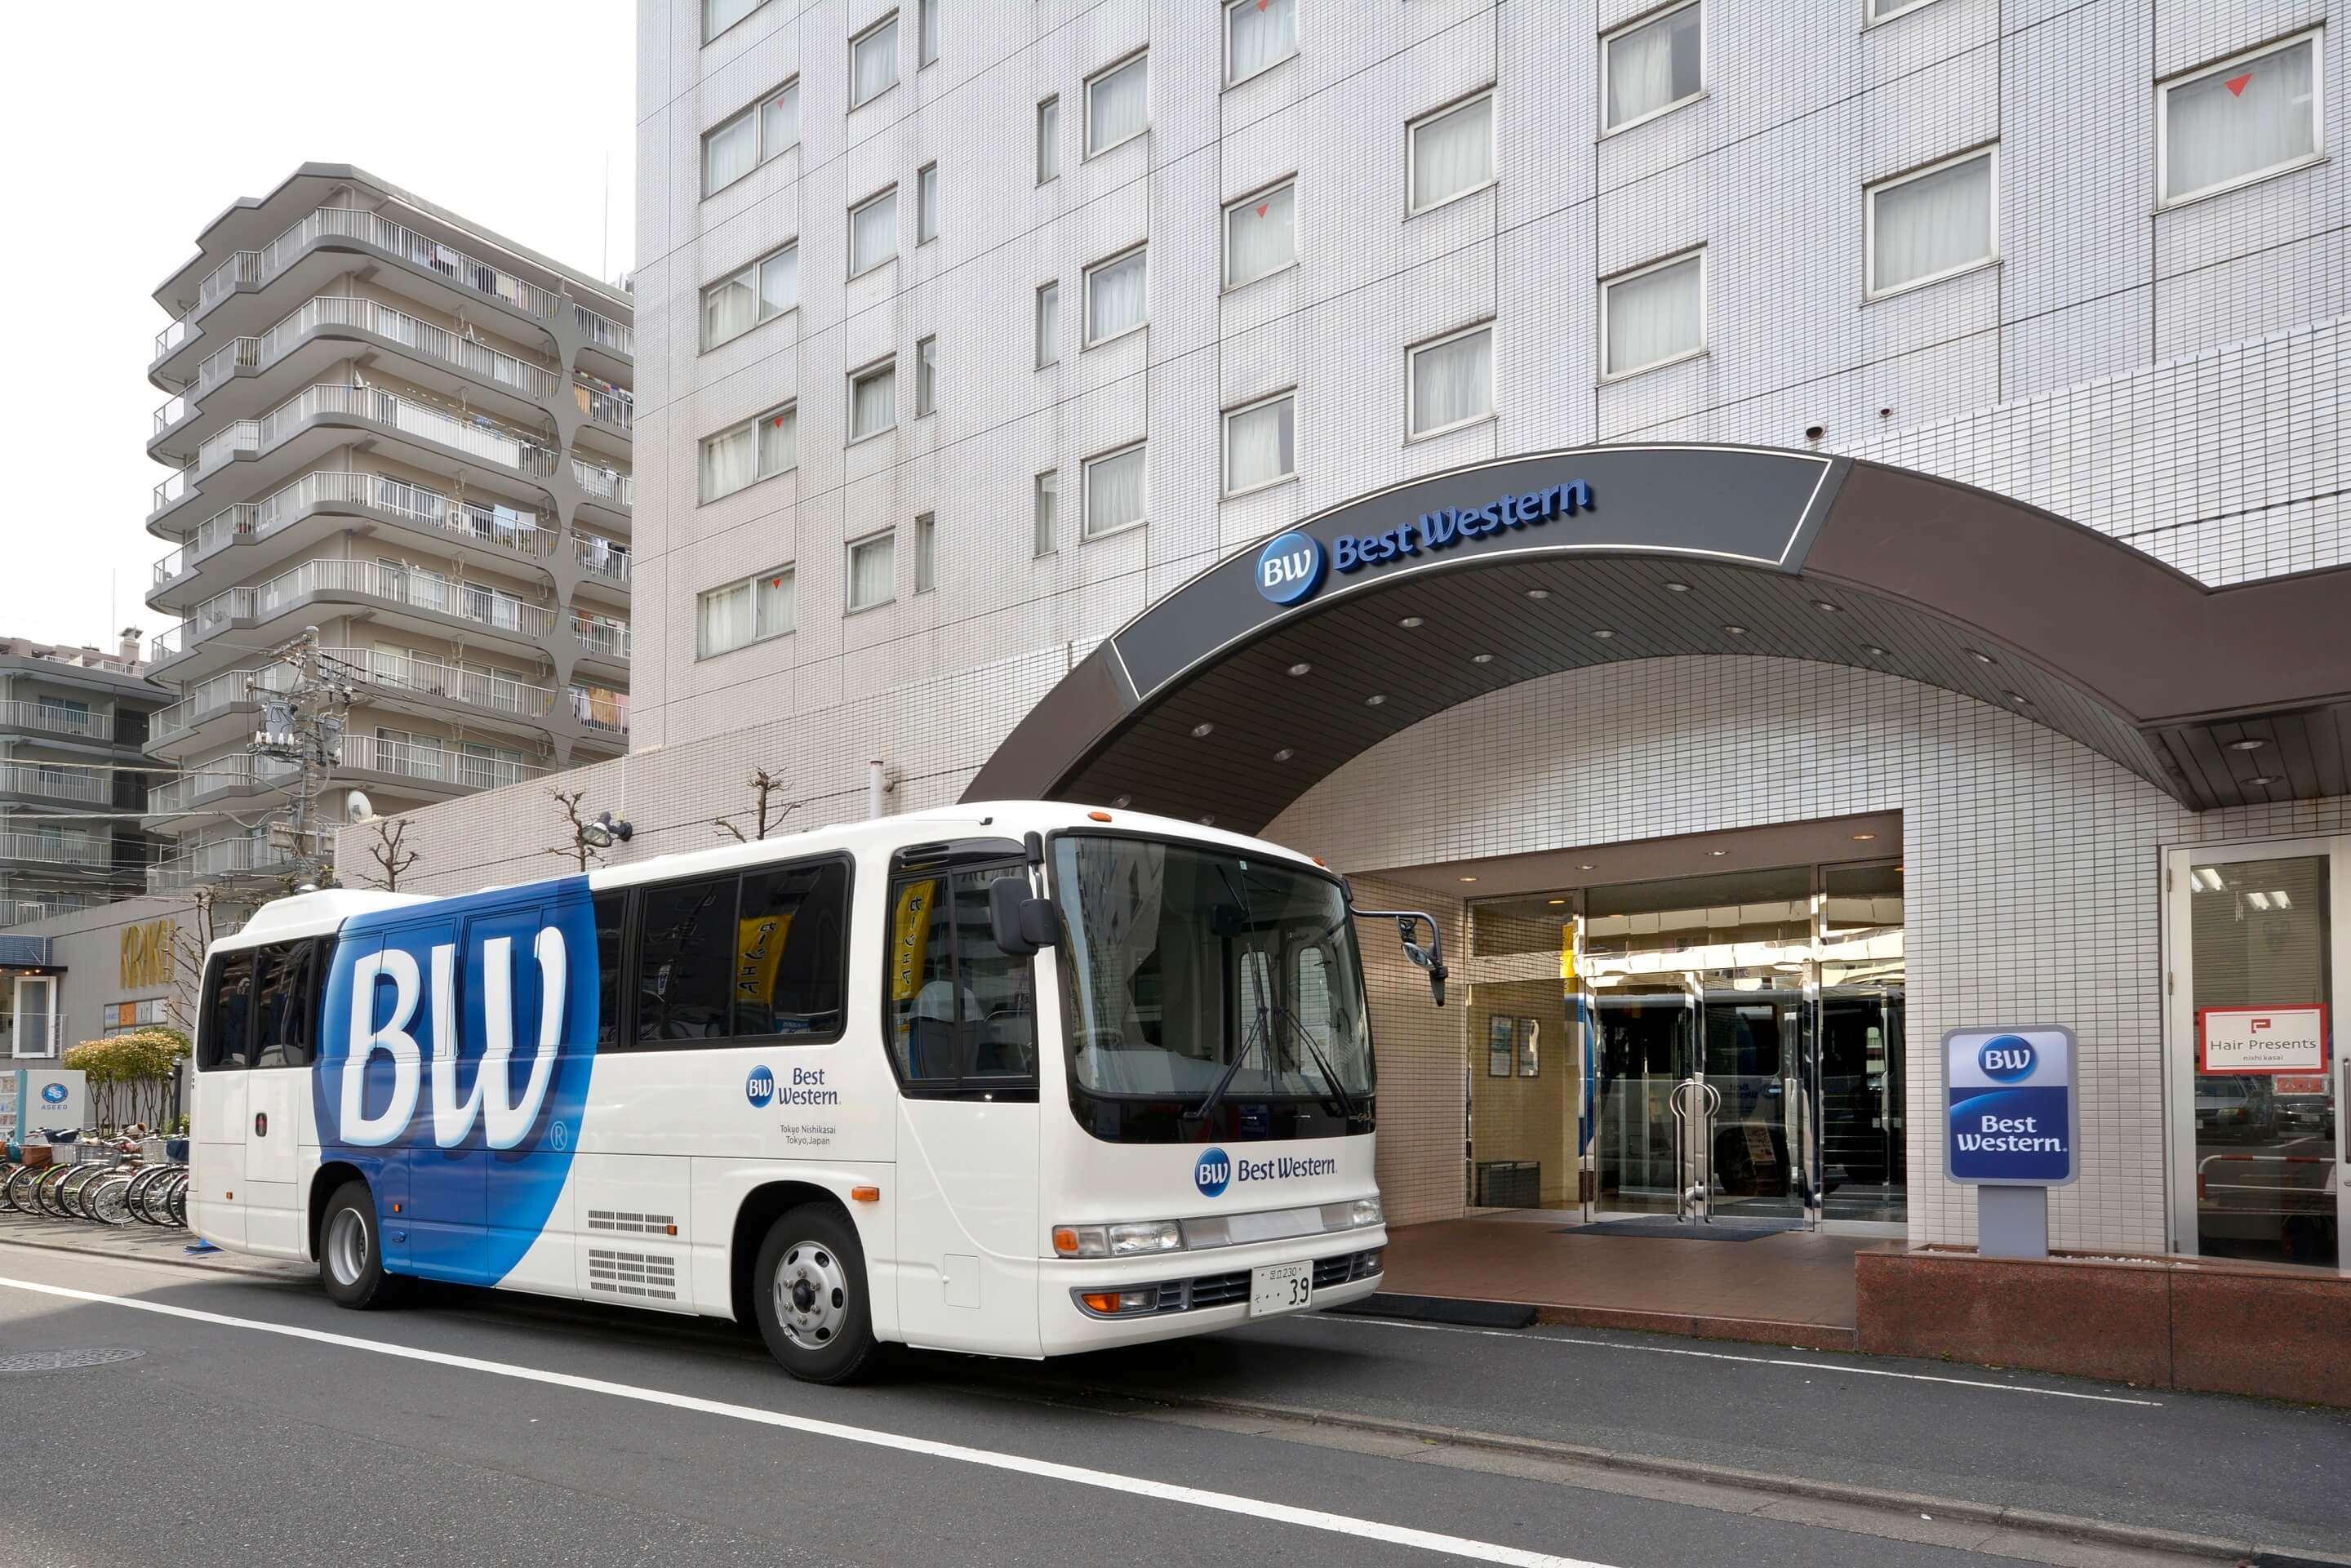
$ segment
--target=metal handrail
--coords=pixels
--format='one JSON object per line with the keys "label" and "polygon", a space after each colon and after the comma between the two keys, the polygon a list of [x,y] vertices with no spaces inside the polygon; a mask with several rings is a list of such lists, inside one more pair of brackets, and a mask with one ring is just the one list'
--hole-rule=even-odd
{"label": "metal handrail", "polygon": [[632,640],[630,625],[608,618],[575,612],[571,621],[572,632],[584,650],[608,657],[625,661],[631,657]]}
{"label": "metal handrail", "polygon": [[356,592],[537,638],[548,636],[555,627],[555,612],[548,607],[529,604],[483,585],[461,582],[404,567],[387,567],[365,560],[314,559],[259,584],[235,586],[196,605],[179,632],[193,644],[235,622],[267,619],[303,597],[321,591]]}
{"label": "metal handrail", "polygon": [[538,513],[452,498],[421,485],[379,474],[320,470],[307,474],[260,502],[237,503],[205,519],[189,535],[187,565],[197,564],[230,544],[265,538],[321,505],[363,506],[528,556],[545,554],[552,549],[552,533],[540,528]]}
{"label": "metal handrail", "polygon": [[0,831],[0,859],[73,865],[101,866],[112,863],[112,840],[86,834],[47,834],[20,831]]}
{"label": "metal handrail", "polygon": [[1721,1105],[1720,1088],[1695,1075],[1676,1082],[1667,1096],[1674,1124],[1677,1217],[1711,1224],[1713,1121]]}
{"label": "metal handrail", "polygon": [[238,755],[219,758],[198,768],[190,770],[152,789],[145,810],[149,817],[172,815],[190,810],[202,800],[230,793],[246,793],[276,788],[300,772],[299,764],[268,758]]}
{"label": "metal handrail", "polygon": [[596,423],[624,433],[632,430],[633,401],[632,394],[622,389],[593,385],[575,376],[572,389],[580,412]]}
{"label": "metal handrail", "polygon": [[584,686],[574,683],[567,691],[574,720],[584,728],[623,736],[630,731],[629,693],[601,686]]}
{"label": "metal handrail", "polygon": [[423,781],[454,784],[471,789],[492,789],[546,775],[548,768],[485,757],[446,747],[386,740],[373,736],[347,736],[342,743],[340,768],[388,773]]}
{"label": "metal handrail", "polygon": [[476,258],[455,246],[423,235],[366,209],[325,205],[306,215],[260,250],[236,252],[199,283],[197,313],[244,284],[264,285],[319,241],[329,238],[354,240],[402,256],[487,297],[497,298],[542,320],[553,320],[561,301],[557,293]]}
{"label": "metal handrail", "polygon": [[623,510],[632,506],[632,476],[629,473],[607,466],[592,465],[576,456],[572,460],[572,469],[576,478],[589,496],[615,502]]}
{"label": "metal handrail", "polygon": [[12,761],[0,763],[0,790],[77,802],[104,802],[110,798],[110,789],[106,774],[91,768],[44,767],[37,763]]}
{"label": "metal handrail", "polygon": [[320,651],[323,656],[340,662],[356,676],[386,690],[441,697],[489,710],[532,718],[545,718],[554,714],[558,695],[550,688],[450,664],[374,650],[328,647]]}
{"label": "metal handrail", "polygon": [[0,728],[35,729],[87,740],[111,741],[116,732],[112,715],[65,708],[27,699],[0,701]]}
{"label": "metal handrail", "polygon": [[615,543],[600,536],[574,535],[574,557],[580,565],[591,573],[620,583],[631,580],[631,557],[626,549],[613,549]]}
{"label": "metal handrail", "polygon": [[223,672],[183,686],[183,700],[150,716],[150,741],[167,739],[209,718],[249,701],[254,688],[267,691],[289,691],[295,683],[295,673],[290,664]]}

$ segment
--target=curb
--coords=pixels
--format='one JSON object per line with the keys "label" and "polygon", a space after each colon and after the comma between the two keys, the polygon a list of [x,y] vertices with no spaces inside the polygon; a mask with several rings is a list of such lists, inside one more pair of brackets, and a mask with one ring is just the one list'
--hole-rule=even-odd
{"label": "curb", "polygon": [[141,1262],[186,1268],[205,1273],[230,1273],[253,1278],[284,1281],[298,1277],[284,1271],[227,1262],[205,1262],[177,1255],[155,1254],[83,1244],[34,1233],[26,1236],[12,1228],[0,1228],[0,1243],[102,1258],[118,1261]]}

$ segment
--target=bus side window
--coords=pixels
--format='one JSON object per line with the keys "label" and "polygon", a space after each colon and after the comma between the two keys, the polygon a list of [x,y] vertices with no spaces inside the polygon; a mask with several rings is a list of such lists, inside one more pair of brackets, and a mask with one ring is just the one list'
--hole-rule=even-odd
{"label": "bus side window", "polygon": [[207,977],[203,1019],[203,1038],[196,1061],[199,1071],[243,1070],[249,1064],[253,1004],[254,953],[248,950],[215,956]]}
{"label": "bus side window", "polygon": [[951,1084],[956,1074],[956,1024],[958,1011],[953,971],[952,942],[945,900],[940,897],[943,877],[901,879],[893,885],[889,988],[893,1043],[901,1073],[908,1081]]}
{"label": "bus side window", "polygon": [[599,1049],[611,1049],[620,1044],[622,1015],[626,995],[622,982],[625,962],[624,928],[628,894],[624,889],[596,894],[593,900],[599,983],[599,1009],[596,1041]]}
{"label": "bus side window", "polygon": [[253,955],[258,1006],[253,1065],[256,1067],[306,1067],[311,1063],[315,1045],[311,1027],[317,1011],[313,999],[313,942],[304,941],[262,947]]}
{"label": "bus side window", "polygon": [[726,1038],[731,1026],[730,992],[737,953],[737,877],[731,875],[643,889],[640,894],[641,922],[636,1040],[641,1046]]}
{"label": "bus side window", "polygon": [[732,1030],[736,1038],[778,1037],[837,1038],[842,1028],[848,873],[840,861],[758,868],[742,875]]}
{"label": "bus side window", "polygon": [[1030,960],[1006,955],[994,942],[988,905],[988,885],[1010,873],[1001,868],[958,873],[953,880],[953,918],[958,974],[963,1076],[996,1083],[1009,1079],[1033,1079],[1037,1071],[1036,1010]]}

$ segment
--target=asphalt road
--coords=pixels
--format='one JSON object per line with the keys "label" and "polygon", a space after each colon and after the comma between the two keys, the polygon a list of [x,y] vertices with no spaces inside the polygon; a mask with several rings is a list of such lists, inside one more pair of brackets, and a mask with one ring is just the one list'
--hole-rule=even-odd
{"label": "asphalt road", "polygon": [[2351,1421],[2340,1414],[1954,1368],[1609,1335],[1462,1333],[1337,1319],[1294,1319],[1168,1348],[1036,1365],[910,1355],[865,1387],[833,1391],[789,1383],[728,1326],[450,1290],[385,1314],[343,1313],[305,1284],[0,1244],[0,1356],[41,1348],[120,1348],[137,1356],[76,1370],[0,1374],[11,1429],[57,1436],[16,1450],[0,1527],[0,1563],[31,1568],[139,1561],[186,1565],[886,1563],[1087,1564],[1141,1560],[1297,1565],[1563,1561],[1632,1568],[1697,1563],[1983,1565],[1946,1524],[1921,1521],[1914,1541],[1873,1532],[1559,1479],[1506,1458],[1364,1433],[1310,1436],[1267,1422],[1116,1397],[1162,1390],[1463,1427],[2342,1552],[2351,1549]]}

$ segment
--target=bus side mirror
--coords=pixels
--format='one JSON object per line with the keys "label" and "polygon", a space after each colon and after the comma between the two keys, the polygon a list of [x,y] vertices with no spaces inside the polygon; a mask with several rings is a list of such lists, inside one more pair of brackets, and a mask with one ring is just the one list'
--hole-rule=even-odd
{"label": "bus side mirror", "polygon": [[[1425,913],[1414,911],[1374,911],[1350,908],[1350,915],[1357,918],[1395,918],[1401,943],[1408,961],[1427,973],[1434,1004],[1440,1008],[1444,1005],[1446,982],[1450,973],[1443,960],[1440,930],[1433,918]],[[1415,936],[1421,925],[1428,926],[1428,939],[1425,946]]]}
{"label": "bus side mirror", "polygon": [[988,894],[991,936],[998,947],[1009,956],[1025,956],[1055,945],[1059,932],[1054,907],[1050,900],[1032,895],[1026,877],[1008,876],[990,882]]}

